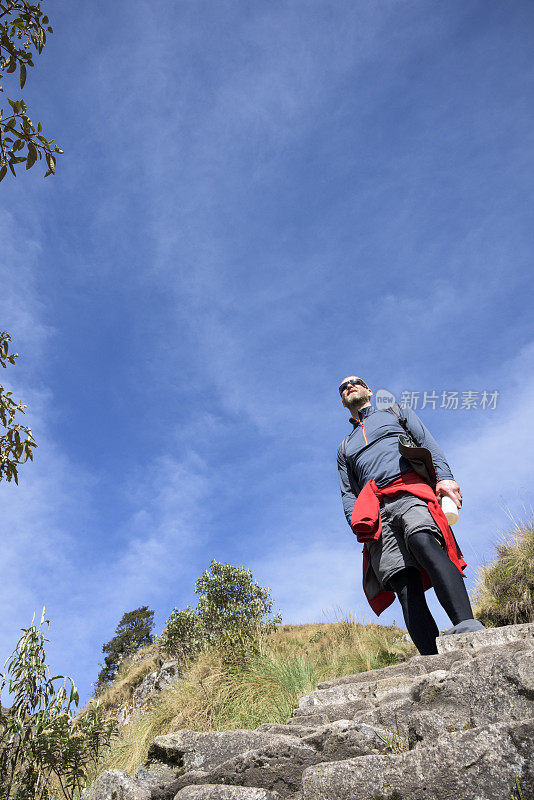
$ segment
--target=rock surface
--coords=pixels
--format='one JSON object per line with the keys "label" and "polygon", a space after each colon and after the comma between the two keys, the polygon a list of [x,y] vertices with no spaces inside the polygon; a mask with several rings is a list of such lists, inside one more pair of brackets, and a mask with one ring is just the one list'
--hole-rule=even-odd
{"label": "rock surface", "polygon": [[208,771],[213,769],[235,757],[248,751],[267,748],[272,745],[285,742],[290,745],[301,746],[301,741],[291,736],[251,730],[236,730],[225,732],[196,732],[188,730],[182,730],[175,733],[156,737],[150,745],[145,771],[160,777],[168,767],[169,778],[173,778],[185,771],[198,770]]}
{"label": "rock surface", "polygon": [[353,800],[391,793],[395,790],[401,798],[412,800],[427,800],[434,797],[443,800],[473,800],[477,797],[508,799],[514,786],[516,775],[520,777],[524,797],[530,797],[534,786],[534,771],[532,759],[532,746],[534,725],[532,721],[514,724],[490,725],[456,734],[447,734],[429,746],[396,755],[378,756],[344,760],[309,768],[303,778],[302,800]]}
{"label": "rock surface", "polygon": [[134,779],[126,773],[120,770],[107,770],[101,774],[90,788],[85,790],[81,796],[81,800],[150,800],[151,796],[151,789],[146,785],[140,784]]}
{"label": "rock surface", "polygon": [[147,761],[133,778],[115,769],[102,774],[82,800],[534,800],[534,623],[442,637],[448,643],[439,655],[412,658],[405,663],[325,682],[300,701],[287,724],[264,724],[255,731],[204,733],[184,730],[154,739]]}
{"label": "rock surface", "polygon": [[179,662],[174,660],[170,660],[162,663],[158,670],[149,673],[135,690],[130,701],[124,704],[119,708],[118,715],[119,722],[121,726],[126,724],[135,717],[139,716],[150,702],[158,697],[162,691],[168,689],[170,685],[179,681],[182,677],[182,673],[179,667]]}
{"label": "rock surface", "polygon": [[527,640],[532,639],[533,634],[532,629],[532,623],[526,623],[515,625],[505,626],[497,628],[489,628],[469,634],[459,634],[452,636],[445,635],[439,636],[436,640],[437,647],[439,653],[444,653],[451,650],[463,649],[472,650],[477,650],[484,646],[495,646],[522,639]]}
{"label": "rock surface", "polygon": [[183,788],[176,796],[176,800],[282,800],[278,794],[261,789],[253,788],[233,787],[221,785],[217,786],[218,785],[193,786]]}

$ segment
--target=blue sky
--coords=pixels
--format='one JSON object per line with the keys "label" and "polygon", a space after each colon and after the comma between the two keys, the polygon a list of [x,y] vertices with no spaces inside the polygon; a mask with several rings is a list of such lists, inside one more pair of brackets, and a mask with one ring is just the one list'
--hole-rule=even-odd
{"label": "blue sky", "polygon": [[[2,663],[20,631],[44,605],[52,622],[49,651],[53,670],[72,675],[85,701],[107,643],[123,613],[145,603],[154,609],[158,634],[172,609],[196,602],[192,586],[212,559],[247,566],[270,591],[286,623],[334,619],[336,606],[366,622],[376,620],[361,591],[361,549],[344,520],[337,481],[336,447],[350,429],[336,389],[345,374],[361,374],[372,387],[394,391],[499,391],[497,409],[423,409],[420,416],[443,447],[465,497],[461,520],[455,530],[468,563],[468,591],[510,520],[528,513],[533,503],[534,332],[532,322],[534,115],[534,7],[529,3],[371,1],[202,2],[70,3],[59,0],[45,4],[55,30],[23,90],[32,114],[64,150],[54,178],[42,179],[38,166],[2,183],[0,209],[2,322],[22,357],[0,377],[28,404],[28,419],[39,445],[35,462],[22,469],[20,485],[1,484],[4,538],[0,641]],[[427,596],[440,628],[451,624],[430,591]],[[379,621],[403,620],[397,603]]]}

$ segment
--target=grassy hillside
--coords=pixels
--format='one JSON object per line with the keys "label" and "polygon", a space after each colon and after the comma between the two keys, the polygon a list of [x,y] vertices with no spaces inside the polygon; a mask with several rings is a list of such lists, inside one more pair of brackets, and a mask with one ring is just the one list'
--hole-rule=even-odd
{"label": "grassy hillside", "polygon": [[[405,631],[394,626],[362,625],[349,618],[335,623],[323,623],[293,626],[281,625],[271,634],[261,639],[259,651],[238,665],[225,663],[223,655],[215,651],[204,652],[190,665],[181,681],[168,691],[139,718],[133,720],[123,728],[111,751],[100,764],[98,770],[119,768],[133,773],[146,757],[149,744],[155,736],[185,728],[199,731],[226,730],[240,728],[254,728],[265,722],[285,722],[301,696],[314,690],[319,682],[328,679],[397,663],[416,653],[414,645],[404,640]],[[100,696],[101,703],[112,713],[132,696],[134,690],[148,673],[156,669],[161,660],[155,644],[136,654],[135,663],[125,664],[113,685]]]}
{"label": "grassy hillside", "polygon": [[497,558],[494,562],[479,569],[479,577],[475,591],[475,616],[487,626],[497,626],[526,623],[534,621],[534,516],[524,520],[514,521],[511,529],[502,533],[501,542],[496,545]]}

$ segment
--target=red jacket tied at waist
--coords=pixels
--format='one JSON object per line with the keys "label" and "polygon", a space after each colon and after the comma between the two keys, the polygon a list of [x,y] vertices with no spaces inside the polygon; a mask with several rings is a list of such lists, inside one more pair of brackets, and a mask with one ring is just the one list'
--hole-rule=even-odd
{"label": "red jacket tied at waist", "polygon": [[[351,525],[359,542],[364,542],[363,559],[363,584],[364,592],[373,610],[378,615],[394,601],[395,593],[382,588],[372,569],[365,542],[378,540],[381,534],[380,497],[394,495],[403,492],[408,492],[427,501],[430,513],[441,531],[449,558],[458,568],[462,574],[466,564],[436,495],[431,486],[426,483],[413,471],[405,474],[380,489],[372,479],[361,490],[355,502],[351,518]],[[425,590],[431,587],[432,583],[426,571],[419,565],[423,579],[423,585]]]}

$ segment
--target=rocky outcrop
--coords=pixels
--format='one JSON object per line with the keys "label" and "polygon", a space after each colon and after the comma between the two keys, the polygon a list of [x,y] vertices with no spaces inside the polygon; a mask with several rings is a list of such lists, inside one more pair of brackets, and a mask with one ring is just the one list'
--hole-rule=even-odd
{"label": "rocky outcrop", "polygon": [[117,716],[120,726],[127,724],[132,719],[141,714],[151,701],[156,700],[160,696],[161,692],[167,689],[173,684],[182,679],[182,671],[181,673],[179,662],[174,660],[169,660],[162,663],[159,669],[148,674],[134,691],[131,700],[120,707],[117,712]]}
{"label": "rocky outcrop", "polygon": [[302,698],[286,725],[262,725],[256,730],[203,733],[181,731],[154,739],[146,762],[133,777],[114,769],[101,775],[82,800],[291,800],[534,800],[534,624],[439,637],[438,655],[412,658],[405,663],[321,683],[317,690]]}

